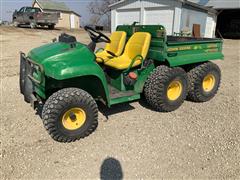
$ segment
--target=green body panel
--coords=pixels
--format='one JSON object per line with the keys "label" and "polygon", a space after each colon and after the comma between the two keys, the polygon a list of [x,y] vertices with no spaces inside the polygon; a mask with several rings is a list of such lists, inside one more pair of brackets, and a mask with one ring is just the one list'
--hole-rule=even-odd
{"label": "green body panel", "polygon": [[[76,47],[71,47],[71,44],[56,42],[58,43],[53,43],[49,44],[36,48],[29,52],[28,57],[35,62],[43,67],[44,71],[45,78],[51,78],[59,82],[63,80],[67,80],[71,82],[71,79],[78,77],[89,76],[93,76],[97,77],[103,86],[106,96],[108,103],[110,100],[108,95],[108,91],[106,79],[104,73],[102,69],[96,62],[94,53],[90,50],[84,45],[80,43],[76,43]],[[45,86],[45,79],[41,85],[37,85],[35,88],[39,96],[43,98],[47,98],[47,97],[41,86]],[[78,86],[78,82],[74,81],[75,83],[69,83],[73,85]],[[86,81],[85,84],[87,84],[92,83]],[[36,77],[37,80],[37,76]]]}
{"label": "green body panel", "polygon": [[110,105],[109,108],[112,104],[113,105],[121,103],[128,102],[140,99],[140,94],[136,94],[131,96],[126,96],[118,98],[112,99],[110,101]]}
{"label": "green body panel", "polygon": [[126,89],[124,85],[123,84],[123,80],[122,71],[118,71],[114,69],[109,69],[108,71],[108,75],[110,79],[110,82],[109,82],[112,86],[121,91],[125,91]]}
{"label": "green body panel", "polygon": [[135,71],[138,75],[138,79],[134,86],[134,91],[138,93],[142,93],[144,88],[144,85],[149,75],[154,69],[155,68],[154,64],[149,65],[147,68],[146,68],[142,70],[138,71],[140,70]]}
{"label": "green body panel", "polygon": [[[88,75],[89,73],[88,69],[94,70],[98,68],[97,67],[95,61],[95,57],[93,53],[84,45],[79,43],[77,43],[76,48],[71,48],[69,44],[65,43],[51,43],[53,44],[48,44],[35,49],[29,52],[28,57],[44,67],[44,72],[46,76],[51,77],[55,79],[60,80],[72,78],[78,76],[78,74],[82,75]],[[81,54],[81,57],[78,55]]]}
{"label": "green body panel", "polygon": [[166,58],[170,65],[171,66],[177,66],[195,63],[213,60],[223,59],[224,57],[222,53],[222,43],[218,41],[215,42],[213,39],[213,42],[195,42],[191,44],[182,43],[176,44],[177,43],[169,44],[168,43]]}

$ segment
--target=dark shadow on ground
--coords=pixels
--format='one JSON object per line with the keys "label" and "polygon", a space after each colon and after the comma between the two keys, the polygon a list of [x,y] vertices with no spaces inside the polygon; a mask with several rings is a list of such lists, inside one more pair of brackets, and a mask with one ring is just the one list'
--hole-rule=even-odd
{"label": "dark shadow on ground", "polygon": [[[99,111],[108,119],[109,116],[112,115],[117,114],[122,112],[134,110],[135,108],[128,103],[126,103],[114,105],[110,108],[103,104],[104,103],[98,102],[97,101]],[[35,109],[35,114],[39,116],[42,120],[42,112],[44,104],[42,103],[37,103]]]}
{"label": "dark shadow on ground", "polygon": [[138,101],[141,106],[145,108],[150,110],[155,111],[147,102],[145,98],[144,97],[140,97],[142,98]]}
{"label": "dark shadow on ground", "polygon": [[37,114],[42,120],[42,113],[44,104],[40,103],[37,103],[35,109],[36,107],[35,112],[36,116]]}
{"label": "dark shadow on ground", "polygon": [[112,106],[111,108],[107,107],[107,106],[100,102],[97,102],[99,111],[108,119],[109,116],[112,115],[124,112],[126,111],[130,111],[136,109],[128,103],[117,104]]}
{"label": "dark shadow on ground", "polygon": [[117,159],[113,158],[110,157],[110,158],[105,159],[102,164],[101,166],[100,175],[100,179],[103,180],[122,180],[123,178],[123,173],[122,168],[120,163]]}
{"label": "dark shadow on ground", "polygon": [[[62,30],[58,28],[50,29],[47,27],[40,27],[42,26],[36,28],[34,29],[41,30],[49,30],[47,31],[55,30],[59,31]],[[32,28],[28,25],[21,25],[16,28],[28,29],[30,29]]]}

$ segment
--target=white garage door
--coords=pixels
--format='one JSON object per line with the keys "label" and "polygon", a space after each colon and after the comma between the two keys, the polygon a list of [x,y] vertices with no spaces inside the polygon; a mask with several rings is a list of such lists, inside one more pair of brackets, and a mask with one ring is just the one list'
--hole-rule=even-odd
{"label": "white garage door", "polygon": [[116,25],[130,25],[135,21],[140,22],[140,9],[135,9],[137,10],[118,10],[117,12],[116,23],[117,21]]}
{"label": "white garage door", "polygon": [[174,14],[174,10],[172,9],[147,9],[146,11],[145,9],[144,20],[144,24],[149,25],[162,25],[166,28],[167,32],[168,35],[172,35],[173,27]]}

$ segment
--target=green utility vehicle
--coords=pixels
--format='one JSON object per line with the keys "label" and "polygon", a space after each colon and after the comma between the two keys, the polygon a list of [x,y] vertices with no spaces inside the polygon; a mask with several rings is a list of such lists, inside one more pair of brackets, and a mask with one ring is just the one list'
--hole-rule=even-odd
{"label": "green utility vehicle", "polygon": [[[216,39],[181,37],[167,36],[165,28],[160,25],[132,25],[124,25],[118,26],[116,32],[113,32],[110,38],[90,27],[84,27],[89,34],[92,41],[88,46],[76,41],[76,37],[65,34],[62,34],[57,41],[55,40],[51,43],[32,50],[26,55],[21,52],[20,79],[20,89],[26,102],[31,103],[34,108],[39,107],[38,104],[43,104],[42,115],[44,126],[53,139],[60,142],[71,142],[87,136],[93,132],[96,128],[98,123],[98,109],[96,101],[100,101],[110,108],[112,105],[137,100],[139,100],[142,93],[146,99],[146,101],[155,111],[168,112],[173,111],[180,107],[186,98],[196,102],[204,102],[210,100],[216,94],[220,84],[221,74],[219,67],[208,60],[223,59],[222,48],[222,40]],[[105,42],[107,47],[95,51],[96,43]]]}

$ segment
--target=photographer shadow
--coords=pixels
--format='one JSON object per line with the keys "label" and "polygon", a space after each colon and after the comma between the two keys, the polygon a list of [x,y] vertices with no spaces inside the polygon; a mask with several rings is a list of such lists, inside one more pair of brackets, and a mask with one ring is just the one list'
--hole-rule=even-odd
{"label": "photographer shadow", "polygon": [[101,166],[100,175],[100,179],[103,180],[122,180],[123,178],[123,173],[122,168],[120,163],[117,159],[113,158],[110,157],[110,158],[105,159],[102,164]]}

